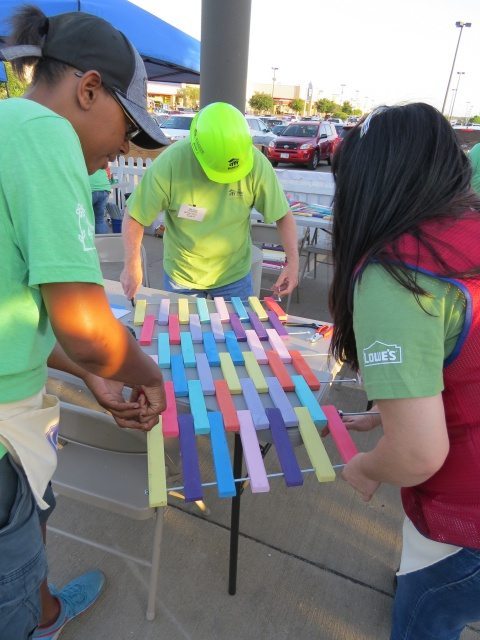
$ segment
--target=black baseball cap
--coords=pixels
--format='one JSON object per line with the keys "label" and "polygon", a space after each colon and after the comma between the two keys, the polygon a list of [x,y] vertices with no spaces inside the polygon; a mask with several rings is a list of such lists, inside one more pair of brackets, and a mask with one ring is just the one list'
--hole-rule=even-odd
{"label": "black baseball cap", "polygon": [[101,74],[103,85],[113,93],[140,130],[132,140],[137,146],[148,149],[169,145],[169,140],[147,110],[147,75],[143,61],[138,52],[123,33],[101,18],[84,12],[71,12],[57,15],[46,19],[44,41],[41,47],[30,45],[22,45],[7,47],[0,50],[0,57],[6,60],[35,56],[53,59],[71,66],[83,72],[95,70]]}

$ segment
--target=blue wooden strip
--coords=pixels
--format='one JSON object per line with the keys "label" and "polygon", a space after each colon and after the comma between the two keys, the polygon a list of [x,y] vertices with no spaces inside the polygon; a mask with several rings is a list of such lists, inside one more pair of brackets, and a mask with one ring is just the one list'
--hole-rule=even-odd
{"label": "blue wooden strip", "polygon": [[241,350],[239,347],[237,339],[235,333],[232,331],[225,331],[224,334],[226,342],[226,346],[234,364],[237,365],[244,365],[244,358]]}
{"label": "blue wooden strip", "polygon": [[201,482],[200,470],[194,430],[193,415],[185,413],[178,414],[179,432],[179,439],[181,455],[185,501],[190,502],[201,500],[203,497]]}
{"label": "blue wooden strip", "polygon": [[288,427],[298,426],[298,418],[287,396],[281,386],[277,378],[273,377],[267,377],[265,378],[269,388],[269,393],[273,403],[281,412],[285,425]]}
{"label": "blue wooden strip", "polygon": [[255,312],[252,311],[248,311],[249,321],[252,327],[256,331],[257,335],[260,340],[268,340],[268,335],[262,323]]}
{"label": "blue wooden strip", "polygon": [[171,356],[171,367],[172,379],[174,387],[175,395],[177,397],[184,397],[188,396],[188,387],[186,374],[181,354],[176,354]]}
{"label": "blue wooden strip", "polygon": [[158,336],[157,348],[158,356],[158,366],[161,368],[170,368],[171,360],[169,338],[169,333],[159,333]]}
{"label": "blue wooden strip", "polygon": [[299,399],[301,404],[307,408],[315,425],[318,427],[325,427],[327,424],[327,419],[314,394],[302,376],[298,375],[292,375],[291,377],[295,387],[295,391]]}
{"label": "blue wooden strip", "polygon": [[196,302],[199,316],[201,324],[208,323],[210,322],[210,317],[209,313],[206,299],[201,297],[197,297]]}
{"label": "blue wooden strip", "polygon": [[195,434],[198,435],[208,434],[210,430],[210,424],[209,424],[207,412],[200,380],[194,379],[188,381],[188,391],[190,408],[194,419]]}
{"label": "blue wooden strip", "polygon": [[212,366],[220,366],[220,360],[214,336],[212,332],[204,332],[203,335],[204,350],[207,356],[209,364]]}
{"label": "blue wooden strip", "polygon": [[255,385],[251,378],[241,378],[240,381],[242,388],[244,399],[248,409],[250,412],[256,430],[267,429],[269,428],[269,422],[261,399],[255,387]]}
{"label": "blue wooden strip", "polygon": [[181,349],[185,367],[196,367],[195,353],[191,335],[189,331],[185,331],[180,333]]}
{"label": "blue wooden strip", "polygon": [[204,395],[215,395],[216,391],[215,390],[214,382],[207,356],[204,352],[200,352],[195,354],[196,361],[197,365],[198,377],[201,383],[202,389]]}
{"label": "blue wooden strip", "polygon": [[222,416],[221,412],[209,412],[208,417],[210,424],[210,434],[212,451],[216,477],[218,494],[222,498],[232,497],[236,495],[236,491],[232,467]]}
{"label": "blue wooden strip", "polygon": [[202,343],[203,339],[202,335],[202,331],[198,314],[190,314],[190,322],[189,326],[191,335],[192,335],[192,339],[193,343]]}
{"label": "blue wooden strip", "polygon": [[285,424],[279,409],[266,408],[266,413],[269,420],[273,440],[284,476],[285,482],[288,487],[303,485],[303,477],[297,459],[296,459],[293,447],[287,432]]}
{"label": "blue wooden strip", "polygon": [[248,320],[248,316],[247,311],[240,298],[238,297],[232,297],[231,302],[240,320]]}

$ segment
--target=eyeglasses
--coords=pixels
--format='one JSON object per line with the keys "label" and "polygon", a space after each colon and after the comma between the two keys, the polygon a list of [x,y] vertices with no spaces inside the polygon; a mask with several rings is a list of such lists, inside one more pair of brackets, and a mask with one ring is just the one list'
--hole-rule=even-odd
{"label": "eyeglasses", "polygon": [[[125,135],[125,139],[129,142],[136,136],[141,132],[138,126],[125,109],[122,104],[119,100],[114,92],[104,86],[105,89],[109,94],[121,108],[123,112],[128,125]],[[83,72],[75,71],[74,74],[77,77],[81,78],[84,74]]]}

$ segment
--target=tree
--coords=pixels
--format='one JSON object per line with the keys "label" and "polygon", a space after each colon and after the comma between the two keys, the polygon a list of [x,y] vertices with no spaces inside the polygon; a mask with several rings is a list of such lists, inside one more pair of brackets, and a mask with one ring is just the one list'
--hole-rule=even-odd
{"label": "tree", "polygon": [[0,83],[0,99],[4,99],[8,97],[18,97],[24,94],[28,85],[28,82],[24,82],[18,79],[18,77],[14,75],[11,64],[6,62],[5,66],[7,78],[7,83]]}
{"label": "tree", "polygon": [[177,99],[181,99],[185,107],[196,108],[198,107],[200,100],[200,88],[195,85],[188,85],[179,90],[176,95]]}
{"label": "tree", "polygon": [[480,115],[477,115],[470,119],[470,123],[471,122],[475,124],[480,124]]}
{"label": "tree", "polygon": [[351,103],[348,101],[344,101],[342,105],[341,106],[341,111],[346,114],[351,115],[353,111],[353,107]]}
{"label": "tree", "polygon": [[318,113],[332,113],[338,106],[333,101],[326,98],[323,98],[318,100],[314,103],[314,107]]}
{"label": "tree", "polygon": [[290,102],[288,106],[294,111],[297,113],[303,112],[305,105],[305,101],[302,99],[295,99]]}
{"label": "tree", "polygon": [[261,92],[255,92],[249,101],[250,107],[256,111],[261,112],[266,112],[264,111],[272,112],[274,107],[274,102],[272,98],[269,94]]}

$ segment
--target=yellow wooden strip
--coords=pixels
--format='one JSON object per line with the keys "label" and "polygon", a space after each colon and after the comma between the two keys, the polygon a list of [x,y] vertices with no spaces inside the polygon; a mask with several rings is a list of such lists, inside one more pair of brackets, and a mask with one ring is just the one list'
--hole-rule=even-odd
{"label": "yellow wooden strip", "polygon": [[146,306],[147,302],[146,299],[137,299],[136,302],[134,317],[134,325],[141,325],[143,324],[146,312]]}
{"label": "yellow wooden strip", "polygon": [[189,324],[189,302],[187,298],[179,298],[178,302],[178,306],[179,324]]}
{"label": "yellow wooden strip", "polygon": [[223,375],[228,387],[231,394],[242,394],[242,388],[231,357],[229,353],[223,352],[219,352],[220,363]]}
{"label": "yellow wooden strip", "polygon": [[154,428],[147,433],[148,471],[149,501],[150,507],[162,507],[167,505],[166,475],[164,448],[164,441],[162,429],[162,417],[160,417],[159,422]]}
{"label": "yellow wooden strip", "polygon": [[256,359],[254,354],[250,351],[244,351],[243,353],[245,364],[246,369],[249,376],[252,380],[255,386],[256,390],[260,393],[268,393],[268,386],[264,376]]}
{"label": "yellow wooden strip", "polygon": [[306,407],[295,407],[294,409],[299,421],[299,428],[304,444],[312,465],[315,470],[316,476],[319,482],[335,481],[336,475],[317,429],[311,418],[309,411]]}
{"label": "yellow wooden strip", "polygon": [[264,308],[256,296],[248,296],[248,302],[251,308],[258,316],[260,320],[264,321],[268,320],[268,316]]}

